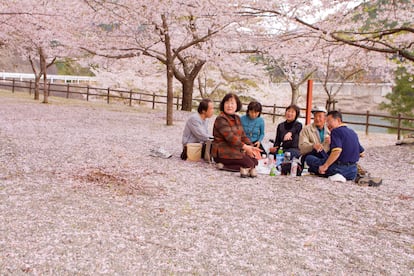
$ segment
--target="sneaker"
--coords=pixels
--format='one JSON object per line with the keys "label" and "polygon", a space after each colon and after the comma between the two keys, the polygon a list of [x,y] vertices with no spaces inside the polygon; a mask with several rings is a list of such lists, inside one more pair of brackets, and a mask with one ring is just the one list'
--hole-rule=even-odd
{"label": "sneaker", "polygon": [[257,173],[256,168],[251,168],[249,172],[250,176],[250,177],[254,178],[257,177]]}
{"label": "sneaker", "polygon": [[249,177],[249,173],[250,169],[248,168],[240,168],[240,176],[241,178],[245,178]]}
{"label": "sneaker", "polygon": [[357,181],[357,185],[361,186],[365,186],[376,187],[381,185],[382,183],[382,179],[378,177],[362,177]]}
{"label": "sneaker", "polygon": [[218,170],[223,170],[224,168],[224,164],[222,163],[218,163],[217,162],[216,167]]}
{"label": "sneaker", "polygon": [[338,173],[334,175],[328,177],[328,179],[334,182],[341,182],[345,183],[346,182],[346,178],[340,174]]}

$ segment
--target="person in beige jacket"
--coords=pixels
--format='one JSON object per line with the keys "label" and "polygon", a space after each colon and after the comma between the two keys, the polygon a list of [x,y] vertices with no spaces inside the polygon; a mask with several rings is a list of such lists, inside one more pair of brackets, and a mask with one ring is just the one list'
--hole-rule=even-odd
{"label": "person in beige jacket", "polygon": [[313,123],[306,126],[302,129],[299,135],[299,147],[300,153],[302,157],[301,160],[304,161],[304,156],[310,154],[322,157],[326,156],[330,148],[330,131],[326,125],[326,109],[321,107],[314,107],[311,111],[314,117]]}

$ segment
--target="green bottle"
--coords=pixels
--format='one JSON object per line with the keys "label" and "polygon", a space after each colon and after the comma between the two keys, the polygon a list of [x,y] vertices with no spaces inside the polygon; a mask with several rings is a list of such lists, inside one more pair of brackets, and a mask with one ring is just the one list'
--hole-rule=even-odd
{"label": "green bottle", "polygon": [[270,170],[270,174],[268,175],[272,176],[275,176],[276,174],[276,169],[273,165]]}

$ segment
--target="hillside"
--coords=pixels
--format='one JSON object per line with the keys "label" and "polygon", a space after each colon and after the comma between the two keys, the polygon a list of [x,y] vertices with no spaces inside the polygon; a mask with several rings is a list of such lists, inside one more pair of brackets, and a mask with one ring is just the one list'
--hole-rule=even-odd
{"label": "hillside", "polygon": [[[0,71],[3,72],[29,73],[33,72],[30,64],[28,60],[29,59],[25,60],[23,58],[16,55],[10,55],[10,54],[6,52],[0,51]],[[56,74],[57,72],[56,68],[53,65],[52,67],[48,69],[48,73],[51,74]]]}

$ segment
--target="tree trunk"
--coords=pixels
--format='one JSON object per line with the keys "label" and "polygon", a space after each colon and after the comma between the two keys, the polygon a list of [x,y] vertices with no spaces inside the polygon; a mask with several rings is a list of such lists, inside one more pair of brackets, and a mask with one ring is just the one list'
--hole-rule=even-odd
{"label": "tree trunk", "polygon": [[40,84],[41,72],[37,72],[35,64],[31,56],[29,54],[29,61],[31,65],[33,73],[34,73],[35,81],[35,87],[34,96],[34,100],[39,100],[40,88]]}
{"label": "tree trunk", "polygon": [[41,46],[39,49],[39,55],[40,63],[41,73],[43,73],[43,97],[44,95],[43,103],[48,103],[48,91],[47,80],[46,69],[47,67],[46,62],[46,58],[42,48]]}
{"label": "tree trunk", "polygon": [[181,82],[182,86],[182,110],[187,111],[192,111],[192,102],[194,87],[195,80],[203,66],[204,66],[205,62],[204,60],[199,60],[192,65],[184,58],[178,55],[179,60],[181,61],[182,65],[183,72],[181,72],[174,66],[174,75],[177,80]]}
{"label": "tree trunk", "polygon": [[291,103],[292,104],[297,104],[297,103],[299,96],[299,86],[292,83],[290,83],[292,92]]}
{"label": "tree trunk", "polygon": [[173,73],[172,66],[169,61],[168,63],[167,61],[167,111],[166,118],[167,116],[166,123],[168,125],[173,125],[173,95],[174,97],[173,88]]}
{"label": "tree trunk", "polygon": [[186,79],[186,80],[182,82],[182,90],[183,88],[182,95],[183,99],[182,100],[182,110],[187,111],[191,111],[192,109],[193,90],[194,86],[194,80],[192,79]]}
{"label": "tree trunk", "polygon": [[46,74],[47,68],[48,68],[53,65],[56,59],[56,57],[54,57],[52,61],[48,64],[46,62],[46,56],[42,47],[40,47],[39,49],[38,47],[39,61],[39,72],[36,68],[36,67],[35,63],[30,55],[29,56],[29,61],[31,65],[33,72],[35,76],[35,89],[34,98],[35,100],[39,100],[40,92],[40,80],[43,74],[44,80],[44,98],[43,103],[48,103],[48,94],[49,94],[47,82],[47,72]]}
{"label": "tree trunk", "polygon": [[166,49],[166,56],[167,78],[167,105],[166,124],[169,125],[173,125],[173,99],[174,95],[173,90],[173,77],[174,79],[173,65],[174,59],[172,54],[171,43],[169,34],[168,30],[168,26],[165,15],[163,13],[161,16],[163,24],[165,41],[164,41]]}
{"label": "tree trunk", "polygon": [[334,110],[335,110],[335,103],[337,102],[332,94],[328,93],[328,98],[326,102],[326,108],[328,112]]}
{"label": "tree trunk", "polygon": [[34,100],[39,100],[39,96],[40,84],[40,77],[42,76],[38,76],[35,72],[35,87],[34,96]]}

